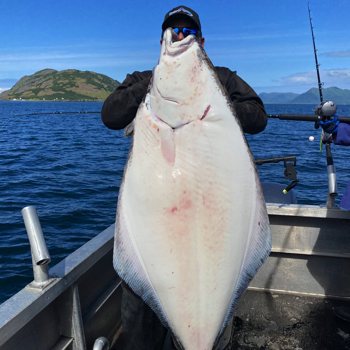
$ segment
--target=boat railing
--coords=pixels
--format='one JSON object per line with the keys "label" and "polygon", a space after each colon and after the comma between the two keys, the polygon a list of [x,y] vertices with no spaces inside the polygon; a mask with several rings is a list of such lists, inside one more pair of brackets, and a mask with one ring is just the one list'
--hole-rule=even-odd
{"label": "boat railing", "polygon": [[113,269],[112,258],[114,225],[112,225],[59,263],[50,270],[50,283],[44,283],[38,284],[33,282],[5,302],[0,305],[0,349],[52,349],[56,350],[65,349],[92,349],[94,343],[97,338],[104,336],[110,339],[116,335],[120,327],[120,304],[121,288],[119,288],[121,281]]}

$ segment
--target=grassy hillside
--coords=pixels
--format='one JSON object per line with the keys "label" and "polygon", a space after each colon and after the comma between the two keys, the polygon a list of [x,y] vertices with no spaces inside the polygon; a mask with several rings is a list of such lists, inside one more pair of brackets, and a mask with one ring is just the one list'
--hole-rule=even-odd
{"label": "grassy hillside", "polygon": [[[350,104],[350,90],[346,89],[342,89],[335,87],[326,88],[322,89],[323,100],[330,100],[338,104]],[[317,104],[320,102],[319,91],[317,88],[312,88],[304,93],[298,96],[291,101],[291,103],[296,104]]]}
{"label": "grassy hillside", "polygon": [[10,89],[0,94],[0,100],[11,100],[15,99],[36,100],[43,100],[50,101],[55,100],[76,101],[87,100],[91,101],[104,100],[120,83],[105,75],[87,71],[81,71],[72,69],[68,70],[58,71],[51,69],[45,69],[28,76],[24,76]]}

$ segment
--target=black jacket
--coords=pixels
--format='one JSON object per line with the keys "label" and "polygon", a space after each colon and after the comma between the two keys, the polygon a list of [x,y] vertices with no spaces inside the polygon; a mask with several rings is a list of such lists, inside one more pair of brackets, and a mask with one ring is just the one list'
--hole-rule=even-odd
{"label": "black jacket", "polygon": [[[136,71],[130,75],[129,73],[123,82],[112,94],[108,96],[104,103],[101,114],[103,123],[109,128],[116,130],[122,129],[132,122],[137,112],[139,106],[145,94],[152,75],[152,71],[148,71],[140,72]],[[262,101],[250,86],[235,73],[227,68],[221,67],[215,67],[217,73],[223,85],[226,89],[233,103],[244,132],[246,133],[255,134],[264,130],[267,123],[267,116]]]}

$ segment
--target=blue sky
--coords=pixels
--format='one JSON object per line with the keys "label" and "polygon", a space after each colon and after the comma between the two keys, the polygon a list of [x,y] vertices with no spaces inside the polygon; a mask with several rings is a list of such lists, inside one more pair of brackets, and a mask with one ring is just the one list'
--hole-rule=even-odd
{"label": "blue sky", "polygon": [[[205,49],[214,65],[227,67],[234,70],[258,92],[291,92],[302,93],[312,87],[317,87],[317,81],[311,34],[306,1],[296,0],[266,0],[196,1],[179,2],[169,1],[72,0],[50,1],[0,0],[0,91],[11,88],[17,80],[44,68],[89,70],[105,74],[121,82],[129,72],[151,69],[157,64],[160,48],[159,42],[161,31],[160,27],[166,12],[178,5],[183,4],[197,11],[202,22],[203,34],[206,39]],[[310,0],[310,4],[322,81],[325,87],[335,86],[350,89],[350,0]]]}

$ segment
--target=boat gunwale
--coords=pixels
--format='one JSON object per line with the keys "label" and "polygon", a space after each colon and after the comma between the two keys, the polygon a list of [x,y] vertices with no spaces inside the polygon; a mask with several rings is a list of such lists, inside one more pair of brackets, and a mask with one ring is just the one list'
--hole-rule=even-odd
{"label": "boat gunwale", "polygon": [[33,289],[28,285],[9,299],[0,305],[0,347],[34,317],[60,295],[77,281],[80,276],[81,276],[100,259],[113,249],[114,229],[115,224],[113,224],[79,248],[56,265],[50,271],[50,277],[55,279],[46,288],[40,289]]}
{"label": "boat gunwale", "polygon": [[350,211],[348,210],[337,208],[328,208],[324,206],[314,205],[290,204],[266,203],[268,215],[295,216],[304,217],[321,218],[342,219],[350,220]]}

